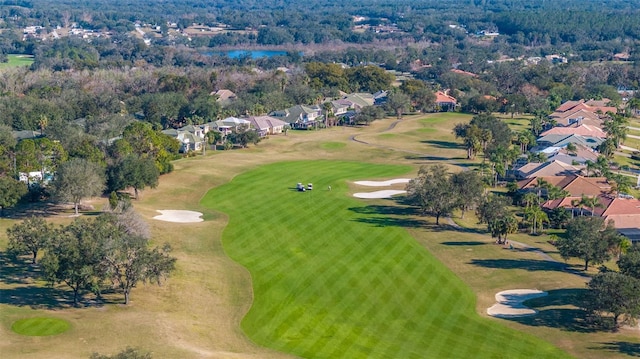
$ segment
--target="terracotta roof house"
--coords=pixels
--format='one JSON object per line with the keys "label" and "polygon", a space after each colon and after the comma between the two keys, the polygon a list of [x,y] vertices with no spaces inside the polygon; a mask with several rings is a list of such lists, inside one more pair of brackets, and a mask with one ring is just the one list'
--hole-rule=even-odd
{"label": "terracotta roof house", "polygon": [[584,103],[584,100],[580,100],[576,101],[567,101],[561,104],[555,111],[556,112],[565,112],[571,109],[579,104]]}
{"label": "terracotta roof house", "polygon": [[[548,183],[568,192],[570,197],[576,198],[580,198],[584,195],[592,197],[593,196],[608,195],[611,190],[611,186],[605,177],[584,177],[579,175],[571,174],[572,175],[560,176],[547,176],[527,178],[518,182],[519,188],[522,190],[537,188],[538,180],[541,179]],[[547,202],[548,203],[556,201],[558,204],[561,199]]]}
{"label": "terracotta roof house", "polygon": [[584,109],[579,109],[577,110],[571,110],[561,113],[555,113],[549,116],[556,121],[558,125],[565,126],[580,125],[584,123],[588,124],[597,125],[602,124],[603,120],[596,113],[588,111]]}
{"label": "terracotta roof house", "polygon": [[611,112],[616,113],[618,108],[611,106],[607,106],[610,100],[606,99],[601,100],[590,100],[586,102],[584,100],[574,101],[568,101],[560,105],[549,117],[555,117],[565,112],[570,111],[584,110],[595,113],[599,111],[603,113]]}
{"label": "terracotta roof house", "polygon": [[252,116],[247,119],[256,130],[261,137],[282,133],[287,123],[279,119],[269,116]]}
{"label": "terracotta roof house", "polygon": [[612,220],[616,229],[632,241],[640,241],[640,200],[634,199],[616,197],[612,195],[603,193],[604,194],[597,195],[600,205],[593,208],[577,207],[576,204],[581,198],[581,196],[572,196],[561,199],[546,202],[542,208],[551,209],[563,207],[571,211],[575,214],[580,213],[584,215],[592,215],[591,211],[593,210],[593,215],[597,216],[604,217],[605,222]]}
{"label": "terracotta roof house", "polygon": [[567,175],[565,176],[550,176],[532,177],[528,178],[518,181],[519,189],[524,190],[537,188],[538,179],[544,180],[545,182],[557,187],[562,188],[573,181],[579,175]]}
{"label": "terracotta roof house", "polygon": [[601,128],[593,126],[583,124],[577,127],[555,127],[541,133],[541,136],[546,136],[551,134],[570,135],[576,135],[593,137],[606,139],[607,135]]}
{"label": "terracotta roof house", "polygon": [[308,129],[313,127],[323,119],[321,109],[317,106],[311,106],[297,105],[288,109],[271,112],[269,115],[282,120],[289,124],[293,129]]}
{"label": "terracotta roof house", "polygon": [[217,96],[217,100],[216,101],[222,104],[227,104],[232,102],[237,99],[237,95],[233,92],[230,90],[225,89],[221,89],[211,93],[211,95],[215,95]]}
{"label": "terracotta roof house", "polygon": [[457,100],[453,97],[449,95],[442,91],[437,91],[435,94],[436,97],[435,102],[436,106],[440,108],[443,111],[450,111],[454,110],[457,105]]}
{"label": "terracotta roof house", "polygon": [[557,160],[555,161],[541,163],[535,162],[529,163],[517,169],[516,174],[517,177],[522,179],[534,177],[557,176],[579,174],[581,170],[577,167]]}

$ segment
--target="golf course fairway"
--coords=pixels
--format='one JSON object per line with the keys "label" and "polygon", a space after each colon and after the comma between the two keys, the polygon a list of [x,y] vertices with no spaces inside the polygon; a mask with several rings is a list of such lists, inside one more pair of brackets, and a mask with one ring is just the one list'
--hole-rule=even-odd
{"label": "golf course fairway", "polygon": [[[266,165],[237,176],[229,183],[209,191],[202,201],[203,205],[228,215],[229,221],[223,233],[223,245],[228,255],[250,271],[253,283],[254,303],[242,322],[242,328],[251,339],[261,345],[308,358],[562,358],[569,356],[550,344],[527,334],[509,329],[495,320],[480,317],[475,311],[475,295],[465,284],[410,236],[404,228],[421,223],[407,216],[405,221],[388,215],[396,202],[392,200],[361,200],[351,197],[347,181],[387,179],[410,176],[408,166],[378,165],[354,162],[300,161]],[[314,191],[298,192],[295,188],[297,182],[314,184]]]}

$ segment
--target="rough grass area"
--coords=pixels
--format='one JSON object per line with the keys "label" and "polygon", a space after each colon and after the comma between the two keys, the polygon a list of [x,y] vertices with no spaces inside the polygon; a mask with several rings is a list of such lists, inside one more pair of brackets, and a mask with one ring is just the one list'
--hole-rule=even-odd
{"label": "rough grass area", "polygon": [[47,336],[60,334],[66,331],[70,328],[70,323],[62,319],[47,317],[36,317],[32,318],[27,318],[19,320],[13,323],[11,329],[18,334],[29,336]]}
{"label": "rough grass area", "polygon": [[8,62],[0,62],[0,69],[15,67],[22,66],[30,66],[34,61],[33,56],[28,55],[8,54]]}
{"label": "rough grass area", "polygon": [[[389,200],[372,203],[354,199],[348,192],[347,180],[391,178],[408,173],[409,167],[376,165],[352,162],[307,161],[279,163],[265,166],[238,176],[230,183],[213,190],[204,197],[202,204],[229,214],[229,223],[223,234],[223,245],[228,254],[251,271],[254,289],[254,304],[242,323],[243,330],[257,343],[304,357],[317,358],[494,358],[560,358],[568,355],[545,342],[477,315],[475,295],[466,285],[404,230],[403,226],[420,224],[411,218],[392,219],[384,215],[396,203]],[[296,192],[296,182],[313,182],[317,189],[305,192]],[[333,191],[325,190],[330,184]]]}

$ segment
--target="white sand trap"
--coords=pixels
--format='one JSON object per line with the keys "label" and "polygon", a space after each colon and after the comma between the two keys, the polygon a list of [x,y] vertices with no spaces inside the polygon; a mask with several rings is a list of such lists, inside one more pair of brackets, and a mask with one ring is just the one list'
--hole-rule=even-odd
{"label": "white sand trap", "polygon": [[358,181],[354,182],[355,184],[365,186],[380,187],[385,186],[389,186],[395,184],[403,183],[407,183],[411,180],[410,179],[404,178],[397,178],[399,179],[395,179],[384,181]]}
{"label": "white sand trap", "polygon": [[391,198],[391,196],[406,193],[406,191],[402,190],[382,190],[380,191],[370,192],[358,193],[354,193],[353,196],[359,198],[372,199],[387,198]]}
{"label": "white sand trap", "polygon": [[153,219],[170,222],[183,223],[192,223],[201,222],[204,220],[200,217],[204,214],[195,211],[181,210],[156,210],[162,215],[156,215]]}
{"label": "white sand trap", "polygon": [[497,303],[491,307],[487,309],[487,313],[492,316],[506,318],[526,316],[537,314],[537,311],[522,304],[524,301],[535,298],[546,296],[548,293],[543,291],[532,289],[517,289],[513,290],[508,290],[497,293],[495,296]]}

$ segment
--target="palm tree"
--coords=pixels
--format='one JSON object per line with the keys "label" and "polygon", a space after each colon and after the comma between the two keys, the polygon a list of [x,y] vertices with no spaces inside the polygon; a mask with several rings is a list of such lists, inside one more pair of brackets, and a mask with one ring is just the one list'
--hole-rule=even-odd
{"label": "palm tree", "polygon": [[531,234],[537,234],[538,228],[542,229],[544,222],[548,222],[548,216],[541,208],[537,206],[533,206],[525,211],[525,220],[529,223],[531,230]]}
{"label": "palm tree", "polygon": [[602,205],[599,200],[599,198],[595,196],[591,197],[586,197],[588,196],[583,195],[580,201],[584,206],[591,209],[591,216],[595,216],[595,208],[598,207],[602,207]]}
{"label": "palm tree", "polygon": [[618,148],[626,138],[628,130],[627,125],[628,125],[628,121],[625,117],[621,115],[608,112],[609,119],[604,122],[603,126],[603,130],[607,133],[608,137],[612,140],[616,148]]}
{"label": "palm tree", "polygon": [[628,108],[632,110],[631,112],[633,116],[637,115],[637,113],[640,108],[640,98],[635,97],[631,99],[630,99],[627,104]]}
{"label": "palm tree", "polygon": [[522,202],[525,204],[525,208],[529,209],[528,208],[536,206],[539,204],[539,196],[532,192],[528,192],[522,197]]}
{"label": "palm tree", "polygon": [[334,121],[333,114],[333,106],[330,102],[326,102],[322,104],[322,108],[325,114],[325,126],[329,127],[334,125],[333,124],[333,119]]}
{"label": "palm tree", "polygon": [[581,199],[575,199],[571,201],[572,209],[572,219],[574,215],[574,210],[575,208],[579,208],[580,210],[580,216],[584,215],[583,214],[583,203]]}

